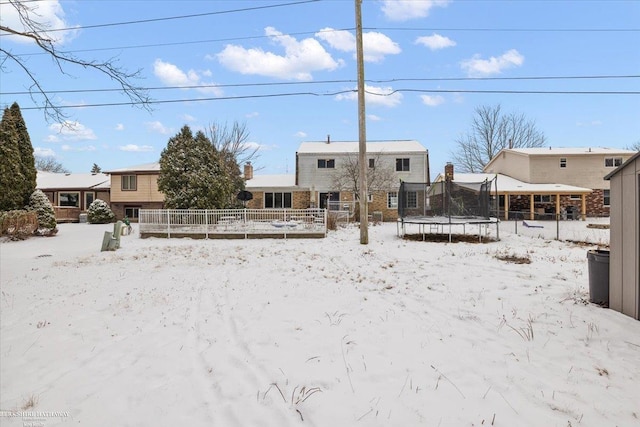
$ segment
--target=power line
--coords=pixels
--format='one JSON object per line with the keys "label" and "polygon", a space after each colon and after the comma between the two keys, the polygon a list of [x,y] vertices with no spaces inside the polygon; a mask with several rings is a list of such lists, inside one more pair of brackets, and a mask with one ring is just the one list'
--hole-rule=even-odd
{"label": "power line", "polygon": [[[355,93],[355,90],[345,90],[328,93],[302,92],[280,93],[260,95],[229,96],[223,97],[192,98],[163,100],[152,100],[145,102],[137,102],[133,101],[129,102],[86,104],[58,106],[61,109],[89,108],[98,107],[127,106],[133,106],[145,104],[165,104],[174,103],[235,100],[242,99],[256,99],[286,97],[300,96],[329,97],[350,93]],[[495,94],[530,94],[553,95],[640,95],[640,91],[538,91],[516,90],[453,90],[431,89],[398,89],[385,93],[375,93],[370,91],[366,91],[367,94],[377,96],[390,96],[396,93],[410,92],[417,93],[472,93]],[[20,108],[23,110],[42,110],[47,108],[45,106]]]}
{"label": "power line", "polygon": [[[450,81],[494,81],[559,80],[585,80],[592,79],[596,80],[609,79],[629,79],[640,78],[640,75],[596,75],[594,76],[540,76],[518,77],[464,77],[442,78],[403,78],[381,79],[367,79],[366,82],[379,84],[384,83],[407,82],[424,82],[431,81],[435,82]],[[139,90],[149,91],[156,90],[211,89],[218,88],[259,87],[287,86],[306,85],[335,84],[353,84],[357,81],[353,79],[343,79],[341,80],[327,80],[304,82],[280,82],[229,84],[194,85],[182,86],[142,87],[135,88]],[[84,89],[62,90],[48,90],[47,93],[52,94],[88,93],[109,92],[121,92],[122,88],[113,88],[109,89]],[[18,91],[16,92],[0,92],[0,96],[17,95],[28,95],[32,93],[31,91]]]}

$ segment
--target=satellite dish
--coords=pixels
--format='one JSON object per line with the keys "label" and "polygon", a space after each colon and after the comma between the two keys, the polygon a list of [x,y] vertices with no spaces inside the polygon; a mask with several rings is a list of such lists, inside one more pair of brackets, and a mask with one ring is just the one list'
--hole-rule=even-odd
{"label": "satellite dish", "polygon": [[253,198],[253,194],[250,192],[245,190],[238,192],[237,199],[244,202],[254,199]]}

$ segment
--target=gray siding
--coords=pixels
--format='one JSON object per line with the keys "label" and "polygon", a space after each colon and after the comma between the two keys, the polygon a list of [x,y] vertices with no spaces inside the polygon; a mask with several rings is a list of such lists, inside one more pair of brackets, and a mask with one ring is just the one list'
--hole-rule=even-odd
{"label": "gray siding", "polygon": [[636,156],[634,160],[628,163],[610,178],[611,190],[610,266],[610,308],[640,320],[640,157]]}

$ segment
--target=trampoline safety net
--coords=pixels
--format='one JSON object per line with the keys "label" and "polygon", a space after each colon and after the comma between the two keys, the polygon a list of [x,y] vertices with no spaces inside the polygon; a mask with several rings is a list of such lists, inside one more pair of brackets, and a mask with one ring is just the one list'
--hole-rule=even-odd
{"label": "trampoline safety net", "polygon": [[430,186],[425,183],[416,183],[402,182],[398,195],[398,213],[400,218],[417,217],[480,218],[489,219],[491,214],[491,193],[494,180],[479,182],[461,182],[443,181],[435,183]]}

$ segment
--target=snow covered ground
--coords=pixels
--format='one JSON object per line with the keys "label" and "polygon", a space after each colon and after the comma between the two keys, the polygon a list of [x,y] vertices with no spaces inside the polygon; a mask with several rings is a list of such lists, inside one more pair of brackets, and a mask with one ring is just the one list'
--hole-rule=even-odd
{"label": "snow covered ground", "polygon": [[[370,244],[360,245],[358,227],[352,226],[330,233],[326,239],[246,240],[137,239],[136,235],[123,236],[121,250],[100,253],[103,232],[112,226],[64,223],[56,237],[0,243],[0,410],[0,426],[22,426],[36,419],[44,426],[399,426],[640,426],[640,322],[616,312],[588,303],[587,251],[591,248],[522,234],[515,235],[507,222],[500,229],[501,241],[492,243],[432,243],[399,240],[395,223],[370,227]],[[576,234],[588,233],[584,222],[575,221]],[[520,265],[497,258],[531,261]],[[56,416],[43,411],[67,412]]]}

